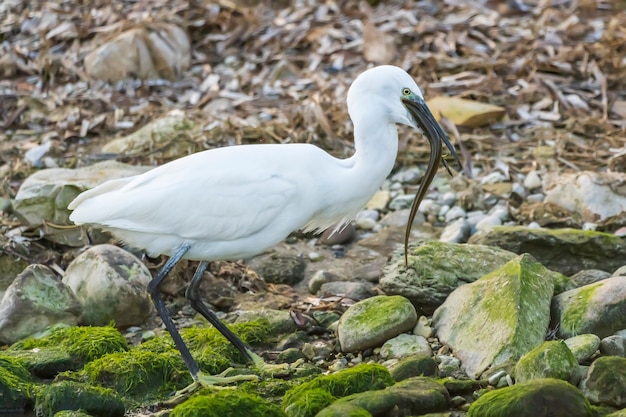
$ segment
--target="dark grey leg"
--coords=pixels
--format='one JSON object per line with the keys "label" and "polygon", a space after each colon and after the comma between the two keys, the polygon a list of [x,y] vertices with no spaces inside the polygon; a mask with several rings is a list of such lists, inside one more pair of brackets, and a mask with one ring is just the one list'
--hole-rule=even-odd
{"label": "dark grey leg", "polygon": [[203,260],[198,266],[191,280],[191,282],[186,292],[186,296],[190,302],[191,306],[205,318],[243,354],[251,360],[250,351],[246,344],[227,327],[223,324],[215,314],[202,300],[198,293],[199,287],[204,273],[209,263]]}
{"label": "dark grey leg", "polygon": [[154,305],[166,328],[170,334],[186,365],[195,382],[197,379],[199,368],[198,364],[191,355],[166,308],[160,292],[160,286],[172,269],[180,260],[192,245],[186,244],[178,248],[148,285],[148,291],[153,301]]}

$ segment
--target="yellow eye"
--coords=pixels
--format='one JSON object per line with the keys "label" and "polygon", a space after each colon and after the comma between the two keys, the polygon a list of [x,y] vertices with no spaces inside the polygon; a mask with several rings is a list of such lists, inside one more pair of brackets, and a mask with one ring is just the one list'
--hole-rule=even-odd
{"label": "yellow eye", "polygon": [[412,92],[409,88],[405,88],[402,90],[402,94],[405,96],[409,96],[413,93]]}

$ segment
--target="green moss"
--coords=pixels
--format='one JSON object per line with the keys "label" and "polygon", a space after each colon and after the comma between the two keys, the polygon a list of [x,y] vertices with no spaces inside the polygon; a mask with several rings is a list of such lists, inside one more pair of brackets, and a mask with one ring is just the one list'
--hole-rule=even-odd
{"label": "green moss", "polygon": [[123,396],[128,396],[137,401],[141,401],[158,398],[159,396],[166,395],[191,383],[191,378],[177,350],[155,353],[138,349],[134,349],[128,352],[120,352],[109,354],[87,364],[79,374],[82,379],[90,383],[104,386],[112,389]]}
{"label": "green moss", "polygon": [[243,416],[248,417],[283,417],[286,415],[276,406],[256,395],[233,390],[221,390],[208,395],[197,395],[174,408],[170,414],[170,417],[239,417]]}
{"label": "green moss", "polygon": [[68,381],[65,381],[41,387],[37,393],[35,408],[37,415],[41,417],[51,417],[60,410],[81,410],[94,416],[112,417],[124,415],[125,409],[122,400],[116,393],[109,389],[98,387]]}
{"label": "green moss", "polygon": [[32,394],[32,378],[27,369],[23,366],[22,361],[12,358],[0,358],[0,411],[10,409],[22,409],[30,402]]}
{"label": "green moss", "polygon": [[547,378],[552,378],[564,380],[572,380],[578,369],[578,362],[573,354],[563,341],[548,341],[529,352],[520,358],[515,368],[514,373],[517,382],[523,382],[534,379]]}
{"label": "green moss", "polygon": [[355,393],[373,390],[382,389],[394,383],[393,379],[385,367],[378,364],[364,364],[332,374],[320,376],[302,384],[287,392],[283,400],[283,408],[288,416],[301,417],[313,416],[336,398],[344,397]]}
{"label": "green moss", "polygon": [[433,358],[429,356],[412,356],[403,359],[396,364],[391,371],[393,378],[397,381],[399,381],[416,376],[436,376],[438,371],[437,364]]}
{"label": "green moss", "polygon": [[484,394],[473,403],[468,411],[467,417],[508,417],[512,416],[521,417],[533,417],[547,415],[554,417],[587,417],[591,415],[591,408],[588,401],[581,392],[567,382],[555,379],[539,379],[492,391]]}
{"label": "green moss", "polygon": [[590,301],[598,288],[605,284],[601,281],[582,287],[575,291],[575,300],[569,301],[563,308],[563,313],[560,320],[561,331],[571,335],[577,335],[581,333],[585,315],[587,311]]}
{"label": "green moss", "polygon": [[372,417],[372,414],[363,408],[353,404],[348,403],[344,403],[338,404],[335,403],[330,407],[325,408],[316,415],[316,417]]}
{"label": "green moss", "polygon": [[451,396],[467,394],[488,387],[488,380],[462,380],[450,378],[442,378],[436,381],[443,385],[447,389]]}
{"label": "green moss", "polygon": [[86,327],[65,327],[54,330],[49,334],[41,338],[37,338],[31,337],[18,342],[11,346],[10,350],[29,350],[39,348],[55,348],[63,350],[84,363],[86,363],[98,358],[108,353],[123,351],[129,350],[127,344],[123,336],[113,326],[95,327],[84,326]]}
{"label": "green moss", "polygon": [[83,362],[77,358],[72,356],[67,352],[57,348],[52,347],[48,348],[40,348],[29,350],[8,350],[0,353],[0,358],[13,358],[21,360],[25,367],[31,372],[38,377],[48,379],[52,378],[61,372],[71,370],[77,370],[83,367]]}
{"label": "green moss", "polygon": [[75,410],[77,411],[71,410],[62,410],[64,411],[60,411],[55,414],[54,413],[54,417],[93,417],[92,415],[82,410]]}

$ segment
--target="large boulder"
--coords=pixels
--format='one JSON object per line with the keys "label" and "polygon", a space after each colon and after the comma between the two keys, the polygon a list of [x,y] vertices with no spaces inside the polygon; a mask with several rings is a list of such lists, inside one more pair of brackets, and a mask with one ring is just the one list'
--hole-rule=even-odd
{"label": "large boulder", "polygon": [[450,346],[456,357],[462,361],[462,369],[472,378],[478,378],[488,367],[501,365],[511,360],[516,360],[542,343],[549,324],[550,302],[554,287],[553,274],[529,255],[522,255],[510,261],[499,269],[482,277],[476,282],[459,287],[448,297],[444,304],[435,311],[433,318],[433,326],[441,342]]}

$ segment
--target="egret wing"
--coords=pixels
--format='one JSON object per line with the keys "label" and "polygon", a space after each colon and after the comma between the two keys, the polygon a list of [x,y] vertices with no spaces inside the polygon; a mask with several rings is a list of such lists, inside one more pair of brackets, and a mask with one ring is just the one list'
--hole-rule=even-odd
{"label": "egret wing", "polygon": [[[293,203],[297,192],[294,182],[257,165],[254,169],[240,168],[206,170],[196,169],[192,166],[182,167],[178,164],[169,164],[139,176],[128,182],[119,181],[120,188],[114,189],[108,182],[88,192],[92,195],[79,201],[71,219],[77,222],[97,224],[110,228],[123,229],[157,235],[175,235],[183,238],[219,241],[229,241],[252,235],[267,227],[274,222],[292,220],[287,218],[281,219],[281,213],[291,211],[284,208]],[[102,187],[102,193],[97,189]]]}

